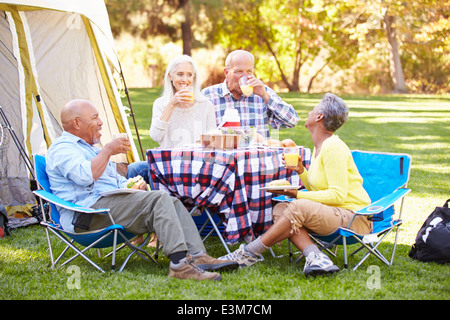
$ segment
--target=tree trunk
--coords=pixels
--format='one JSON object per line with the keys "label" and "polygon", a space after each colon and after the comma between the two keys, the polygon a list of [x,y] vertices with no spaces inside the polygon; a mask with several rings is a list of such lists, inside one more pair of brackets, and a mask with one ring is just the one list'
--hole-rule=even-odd
{"label": "tree trunk", "polygon": [[312,87],[313,82],[314,80],[323,69],[328,65],[329,61],[330,60],[327,60],[320,69],[317,70],[315,74],[311,77],[309,82],[308,85],[307,89],[307,93],[310,93],[310,91]]}
{"label": "tree trunk", "polygon": [[270,42],[264,37],[262,37],[262,38],[268,49],[271,53],[274,58],[281,75],[283,83],[288,87],[289,92],[298,91],[299,91],[298,87],[296,88],[293,84],[289,83],[289,82],[285,74],[284,73],[280,63],[276,55],[271,46]]}
{"label": "tree trunk", "polygon": [[300,91],[300,71],[303,63],[302,61],[301,46],[301,42],[298,49],[296,53],[296,56],[292,78],[292,85],[293,86],[289,87],[289,92],[293,92]]}
{"label": "tree trunk", "polygon": [[190,9],[190,0],[182,0],[184,1],[180,1],[180,7],[181,5],[184,13],[184,20],[181,24],[182,35],[183,49],[183,54],[185,54],[191,56],[192,46],[192,32],[191,28]]}
{"label": "tree trunk", "polygon": [[386,10],[383,18],[384,22],[385,29],[389,44],[390,58],[389,60],[390,64],[390,75],[393,82],[394,87],[393,92],[398,93],[406,93],[407,91],[401,62],[400,57],[398,44],[397,40],[396,29],[392,26],[395,20],[395,16],[390,16]]}

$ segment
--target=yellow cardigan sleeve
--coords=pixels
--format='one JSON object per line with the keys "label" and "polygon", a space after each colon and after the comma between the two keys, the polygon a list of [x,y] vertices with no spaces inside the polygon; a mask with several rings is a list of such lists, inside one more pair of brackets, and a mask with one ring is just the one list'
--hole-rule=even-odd
{"label": "yellow cardigan sleeve", "polygon": [[[304,185],[309,192],[298,192],[297,198],[307,199],[333,206],[343,206],[346,202],[348,191],[348,183],[349,179],[348,172],[348,153],[337,150],[334,146],[322,151],[318,158],[315,159],[317,166],[312,173],[308,172],[303,172],[300,176]],[[309,183],[313,181],[313,185]]]}

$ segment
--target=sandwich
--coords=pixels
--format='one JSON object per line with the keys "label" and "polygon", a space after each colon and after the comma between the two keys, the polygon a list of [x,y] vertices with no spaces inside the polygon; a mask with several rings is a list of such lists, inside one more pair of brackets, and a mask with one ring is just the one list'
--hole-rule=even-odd
{"label": "sandwich", "polygon": [[138,176],[130,178],[127,181],[126,188],[140,189],[143,184],[144,186],[145,182],[145,181],[142,176],[138,175]]}
{"label": "sandwich", "polygon": [[278,187],[287,186],[291,186],[290,182],[285,179],[281,179],[277,180],[274,180],[269,183],[268,182],[268,187]]}

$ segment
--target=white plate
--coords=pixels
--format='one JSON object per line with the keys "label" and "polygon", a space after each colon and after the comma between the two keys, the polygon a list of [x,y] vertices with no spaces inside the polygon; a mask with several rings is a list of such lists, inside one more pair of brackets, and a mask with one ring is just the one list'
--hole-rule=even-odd
{"label": "white plate", "polygon": [[262,187],[258,189],[263,190],[268,190],[268,191],[272,190],[276,191],[277,190],[287,190],[298,189],[301,187],[299,186],[276,186],[270,187],[266,186],[268,187]]}
{"label": "white plate", "polygon": [[135,189],[123,188],[121,189],[116,189],[108,191],[102,192],[101,191],[100,195],[105,197],[106,196],[114,195],[119,194],[129,194],[138,192],[142,192],[145,190]]}

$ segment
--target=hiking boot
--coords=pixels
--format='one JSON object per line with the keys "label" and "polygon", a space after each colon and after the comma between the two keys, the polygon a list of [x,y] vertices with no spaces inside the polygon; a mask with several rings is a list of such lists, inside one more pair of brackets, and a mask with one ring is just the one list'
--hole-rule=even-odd
{"label": "hiking boot", "polygon": [[191,279],[199,281],[202,280],[214,280],[218,281],[222,279],[220,275],[221,274],[204,271],[194,264],[194,259],[190,256],[183,259],[177,264],[170,263],[169,272],[169,277],[181,279]]}
{"label": "hiking boot", "polygon": [[313,276],[329,274],[339,271],[339,268],[333,264],[329,257],[322,253],[311,252],[306,258],[306,262],[304,268],[304,272],[305,276]]}
{"label": "hiking boot", "polygon": [[201,252],[201,253],[194,256],[195,259],[194,264],[201,269],[205,271],[223,271],[234,270],[238,268],[239,268],[239,264],[235,261],[222,259],[216,259],[212,257],[211,257],[205,253]]}
{"label": "hiking boot", "polygon": [[233,252],[227,255],[218,258],[218,259],[223,260],[229,260],[236,261],[239,265],[241,267],[248,267],[253,265],[254,264],[258,261],[258,256],[255,255],[246,250],[244,244],[241,244],[239,248]]}

